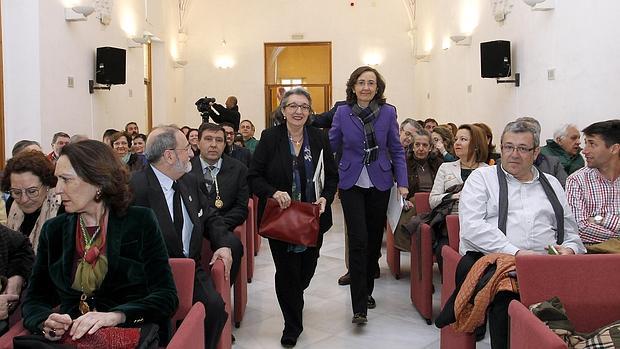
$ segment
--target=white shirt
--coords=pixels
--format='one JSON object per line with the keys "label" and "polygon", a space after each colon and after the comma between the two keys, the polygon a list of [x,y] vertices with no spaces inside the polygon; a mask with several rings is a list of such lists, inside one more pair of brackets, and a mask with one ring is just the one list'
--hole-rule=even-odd
{"label": "white shirt", "polygon": [[[477,168],[468,178],[461,193],[459,208],[460,234],[460,253],[464,254],[468,251],[478,251],[485,254],[494,253],[506,253],[514,255],[520,248],[545,253],[545,246],[556,244],[556,223],[555,214],[539,180],[540,173],[536,168],[532,167],[534,178],[531,182],[521,182],[511,175],[504,171],[506,175],[508,192],[508,213],[506,229],[506,236],[498,227],[499,201],[499,186],[496,166]],[[552,176],[544,174],[547,178],[556,194],[564,212],[564,241],[562,246],[570,248],[576,253],[585,253],[585,248],[578,234],[578,227],[571,210],[567,203],[565,194],[558,180]]]}
{"label": "white shirt", "polygon": [[[172,188],[173,180],[151,165],[152,168],[159,182],[165,197],[172,222],[174,221],[173,206],[173,197],[175,192]],[[186,208],[183,199],[181,199],[181,204],[183,215],[182,243],[183,247],[183,253],[187,258],[189,255],[189,248],[191,239],[191,235],[193,228],[193,224]]]}
{"label": "white shirt", "polygon": [[208,166],[213,166],[214,168],[212,171],[212,175],[215,181],[215,178],[219,172],[221,168],[222,164],[222,158],[220,157],[216,163],[215,165],[211,165],[206,162],[202,157],[199,157],[201,163],[203,175],[208,171]]}

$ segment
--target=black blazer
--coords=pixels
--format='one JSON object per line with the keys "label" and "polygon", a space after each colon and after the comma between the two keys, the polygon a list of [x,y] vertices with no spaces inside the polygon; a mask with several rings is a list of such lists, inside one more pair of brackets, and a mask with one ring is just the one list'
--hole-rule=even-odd
{"label": "black blazer", "polygon": [[[284,191],[292,195],[292,161],[286,124],[282,124],[265,130],[261,134],[261,139],[256,148],[248,175],[248,180],[252,190],[259,198],[259,222],[266,203],[266,199],[273,196],[276,191]],[[325,211],[320,218],[320,233],[325,233],[332,226],[331,204],[334,198],[338,182],[338,172],[329,141],[326,135],[321,130],[306,125],[308,133],[314,168],[316,168],[321,150],[323,151],[325,179],[324,188],[321,194],[327,201]]]}
{"label": "black blazer", "polygon": [[[232,247],[235,237],[226,227],[222,219],[214,209],[208,207],[206,198],[199,188],[201,184],[195,176],[186,174],[178,181],[182,199],[194,226],[191,237],[189,252],[189,257],[195,260],[198,267],[201,254],[203,237],[209,239],[213,251],[223,247]],[[172,218],[170,214],[162,188],[150,165],[147,165],[143,170],[133,174],[130,183],[134,196],[132,205],[148,207],[154,211],[162,231],[170,258],[184,258],[182,241],[181,237],[177,235]]]}
{"label": "black blazer", "polygon": [[[126,321],[122,326],[135,326],[143,322],[152,322],[165,326],[178,306],[178,299],[162,235],[152,210],[139,207],[130,207],[125,216],[118,216],[113,213],[109,213],[106,240],[106,253],[108,261],[108,270],[101,287],[93,293],[97,310],[103,312],[122,311],[126,316]],[[25,327],[33,333],[40,333],[40,324],[52,313],[55,306],[59,305],[59,313],[67,313],[74,319],[81,315],[78,308],[81,292],[72,288],[75,260],[75,240],[78,214],[63,214],[47,221],[42,228],[36,259],[30,279],[22,309]]]}
{"label": "black blazer", "polygon": [[27,236],[20,232],[14,231],[5,226],[0,223],[0,275],[9,278],[18,275],[27,279],[30,275],[34,259],[34,253],[29,240]]}
{"label": "black blazer", "polygon": [[205,181],[201,162],[199,156],[194,156],[191,161],[192,165],[192,174],[201,180],[200,188],[207,198],[208,206],[215,209],[223,219],[228,229],[233,230],[247,219],[248,209],[249,191],[247,181],[247,167],[239,161],[223,153],[221,167],[217,175],[217,179],[221,200],[225,203],[223,207],[219,209],[214,206],[216,195],[215,185],[209,193]]}

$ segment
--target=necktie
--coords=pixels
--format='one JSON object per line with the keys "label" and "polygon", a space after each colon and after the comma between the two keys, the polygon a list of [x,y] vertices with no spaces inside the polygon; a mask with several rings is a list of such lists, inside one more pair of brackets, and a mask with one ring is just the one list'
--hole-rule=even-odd
{"label": "necktie", "polygon": [[183,214],[181,204],[181,195],[178,182],[174,180],[172,187],[174,191],[173,200],[173,214],[174,226],[177,233],[179,237],[182,237],[183,221]]}
{"label": "necktie", "polygon": [[212,175],[212,172],[215,168],[215,166],[210,165],[206,167],[205,166],[205,171],[204,175],[205,181],[207,188],[208,192],[211,192],[212,187],[214,183],[214,179]]}

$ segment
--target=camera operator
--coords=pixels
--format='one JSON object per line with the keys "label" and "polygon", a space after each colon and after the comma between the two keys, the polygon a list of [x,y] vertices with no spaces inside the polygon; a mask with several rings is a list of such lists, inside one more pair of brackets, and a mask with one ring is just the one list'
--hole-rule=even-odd
{"label": "camera operator", "polygon": [[[202,114],[203,118],[203,122],[208,122],[209,116],[213,122],[219,124],[227,122],[233,125],[235,133],[238,131],[240,122],[241,116],[238,110],[237,99],[235,96],[229,96],[226,100],[225,106],[215,103],[215,98],[202,98],[196,102],[198,109]],[[205,109],[205,102],[209,104]]]}

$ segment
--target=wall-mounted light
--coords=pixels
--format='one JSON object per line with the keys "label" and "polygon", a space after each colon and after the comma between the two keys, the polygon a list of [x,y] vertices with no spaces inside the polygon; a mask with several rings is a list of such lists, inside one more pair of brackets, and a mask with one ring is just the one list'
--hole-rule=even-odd
{"label": "wall-mounted light", "polygon": [[380,54],[376,53],[368,53],[364,55],[363,60],[364,64],[368,66],[377,66],[381,64],[382,60],[382,58]]}
{"label": "wall-mounted light", "polygon": [[219,69],[229,69],[233,67],[234,65],[234,61],[231,57],[227,56],[222,56],[217,58],[215,62],[215,66]]}
{"label": "wall-mounted light", "polygon": [[454,36],[450,36],[450,38],[456,45],[465,46],[470,46],[472,41],[472,37],[467,35],[452,35]]}
{"label": "wall-mounted light", "polygon": [[69,8],[65,8],[65,20],[69,22],[74,21],[86,21],[88,16],[94,12],[95,8],[92,6],[76,6]]}
{"label": "wall-mounted light", "polygon": [[421,62],[430,62],[431,58],[431,54],[430,53],[427,53],[423,54],[418,54],[415,56],[416,60],[416,61]]}
{"label": "wall-mounted light", "polygon": [[523,2],[529,6],[530,6],[533,11],[546,11],[553,10],[555,7],[555,1],[553,0],[523,0]]}

